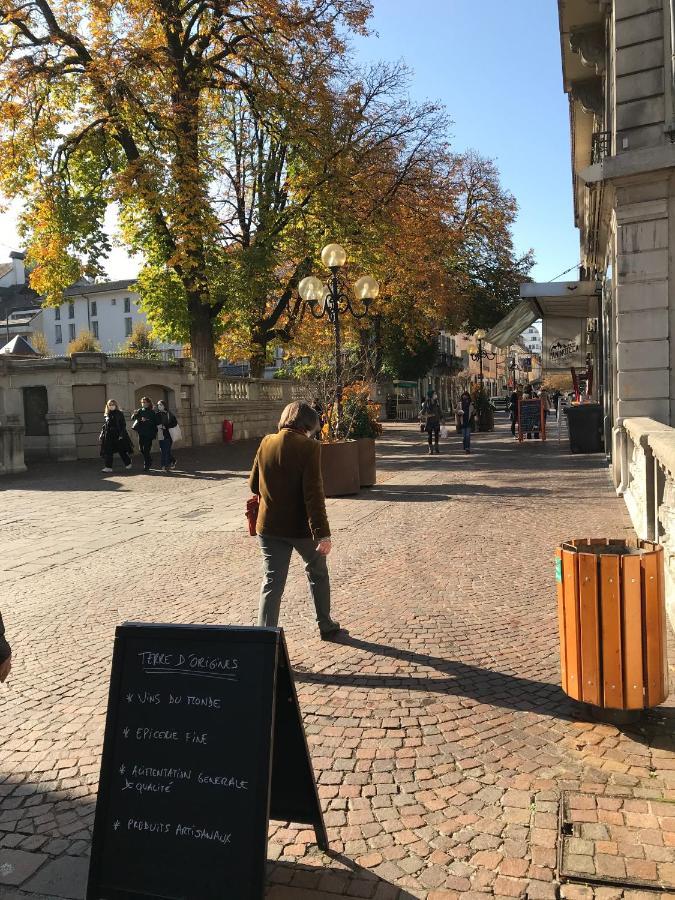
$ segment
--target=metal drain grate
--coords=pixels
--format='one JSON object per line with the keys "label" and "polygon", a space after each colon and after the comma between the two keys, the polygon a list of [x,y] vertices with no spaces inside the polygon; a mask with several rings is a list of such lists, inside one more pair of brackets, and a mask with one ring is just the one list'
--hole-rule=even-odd
{"label": "metal drain grate", "polygon": [[558,866],[560,879],[661,891],[675,891],[675,801],[651,800],[600,796],[584,793],[562,792],[559,821]]}

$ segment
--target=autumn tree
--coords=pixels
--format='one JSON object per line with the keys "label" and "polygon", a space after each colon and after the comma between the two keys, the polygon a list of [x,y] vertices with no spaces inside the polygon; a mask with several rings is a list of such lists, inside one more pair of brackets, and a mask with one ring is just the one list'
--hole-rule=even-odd
{"label": "autumn tree", "polygon": [[514,197],[501,189],[497,170],[493,162],[481,158],[474,154],[469,154],[461,185],[462,205],[466,219],[474,218],[474,226],[468,230],[449,263],[449,271],[455,288],[464,298],[466,330],[488,329],[502,318],[519,298],[520,284],[529,280],[534,258],[532,250],[519,255],[514,247],[511,229],[517,213],[517,205]]}
{"label": "autumn tree", "polygon": [[414,105],[407,97],[407,72],[403,66],[376,65],[361,73],[343,65],[334,78],[330,103],[314,104],[300,113],[292,108],[282,116],[277,107],[273,121],[244,97],[231,101],[231,129],[227,139],[227,153],[235,152],[236,166],[224,159],[222,185],[217,197],[228,242],[228,268],[238,279],[233,306],[224,305],[222,350],[229,356],[250,355],[254,374],[262,369],[270,342],[291,343],[304,314],[296,289],[301,278],[318,265],[318,252],[329,239],[348,237],[355,248],[373,236],[364,227],[369,219],[391,206],[422,153],[436,145],[446,132],[446,117],[436,104]]}
{"label": "autumn tree", "polygon": [[[272,196],[271,214],[285,216],[273,200],[284,192],[290,157],[278,166],[276,154],[284,154],[284,128],[299,136],[302,148],[335,99],[330,61],[341,59],[349,30],[363,30],[370,10],[369,0],[126,0],[112,4],[103,0],[0,0],[0,94],[3,114],[0,129],[0,189],[6,196],[28,198],[23,225],[34,267],[31,284],[52,302],[59,302],[62,290],[82,275],[99,276],[110,244],[102,223],[108,204],[118,203],[127,247],[143,253],[146,263],[139,279],[139,291],[155,325],[191,342],[192,354],[203,367],[212,367],[221,312],[231,310],[245,280],[246,264],[234,266],[227,217],[221,216],[223,197],[213,179],[227,182],[245,160],[229,136],[238,129],[237,115],[247,114],[246,139],[259,140],[263,128],[267,145],[257,158],[274,164],[255,169],[255,191]],[[260,241],[249,256],[252,271],[276,272],[273,260],[259,260],[270,249]]]}
{"label": "autumn tree", "polygon": [[494,163],[474,153],[454,154],[445,143],[426,146],[404,173],[391,202],[359,220],[351,246],[362,270],[371,271],[380,280],[381,294],[373,308],[374,318],[371,329],[362,329],[361,340],[372,340],[370,332],[379,330],[374,339],[380,350],[376,357],[383,361],[397,345],[416,365],[441,329],[456,331],[472,324],[479,314],[497,320],[518,290],[518,283],[526,279],[532,261],[529,255],[519,259],[513,251],[511,229],[517,210],[513,197],[502,188]]}

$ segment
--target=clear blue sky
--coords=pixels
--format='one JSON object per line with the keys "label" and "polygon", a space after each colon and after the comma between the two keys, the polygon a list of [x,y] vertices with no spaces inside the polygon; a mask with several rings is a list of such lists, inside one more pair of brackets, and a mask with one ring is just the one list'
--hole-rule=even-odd
{"label": "clear blue sky", "polygon": [[[513,232],[518,250],[534,249],[537,265],[533,272],[535,280],[548,281],[579,261],[578,233],[573,225],[568,106],[562,83],[556,0],[374,0],[375,13],[370,37],[356,41],[360,60],[405,60],[414,73],[410,91],[416,100],[442,100],[453,121],[453,146],[458,150],[470,148],[497,161],[503,185],[516,197],[520,212]],[[574,280],[574,271],[565,277]]]}
{"label": "clear blue sky", "polygon": [[[536,280],[549,280],[579,261],[578,236],[573,226],[567,97],[563,94],[556,6],[554,0],[375,0],[371,37],[356,40],[357,54],[362,61],[403,59],[414,72],[410,90],[415,99],[442,100],[453,120],[453,146],[458,150],[471,148],[498,161],[503,185],[515,195],[520,209],[514,232],[517,247],[521,252],[533,247],[538,262],[532,274]],[[17,246],[13,215],[0,215],[0,262]],[[107,266],[111,277],[133,277],[138,264],[128,259],[124,250],[116,248]]]}

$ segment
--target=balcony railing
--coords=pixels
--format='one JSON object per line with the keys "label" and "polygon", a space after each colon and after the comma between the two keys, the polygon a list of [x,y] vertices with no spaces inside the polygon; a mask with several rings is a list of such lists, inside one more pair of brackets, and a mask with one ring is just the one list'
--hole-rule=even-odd
{"label": "balcony railing", "polygon": [[596,132],[592,135],[591,156],[591,165],[603,161],[607,156],[611,155],[611,132],[607,131]]}

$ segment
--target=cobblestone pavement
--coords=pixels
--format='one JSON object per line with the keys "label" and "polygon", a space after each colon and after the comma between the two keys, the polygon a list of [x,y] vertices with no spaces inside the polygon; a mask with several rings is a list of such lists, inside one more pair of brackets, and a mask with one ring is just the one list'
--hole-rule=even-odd
{"label": "cobblestone pavement", "polygon": [[[658,892],[557,882],[558,810],[562,791],[589,828],[568,851],[599,875],[675,878],[675,709],[668,705],[623,728],[589,721],[582,708],[567,700],[559,688],[553,549],[562,538],[591,535],[625,536],[631,530],[621,502],[614,497],[601,457],[570,456],[554,442],[514,445],[502,420],[496,434],[476,436],[472,456],[461,454],[456,437],[444,443],[440,457],[428,458],[420,436],[412,427],[388,428],[379,447],[379,485],[357,497],[328,502],[336,543],[331,561],[335,614],[351,631],[344,645],[318,641],[299,565],[295,564],[281,611],[332,849],[330,857],[316,850],[311,831],[285,823],[271,823],[268,897],[272,900],[334,900],[335,896],[384,900],[504,897],[655,898]],[[176,474],[100,473],[98,461],[42,467],[3,482],[0,563],[3,614],[17,655],[12,680],[0,690],[0,898],[82,898],[95,799],[114,626],[125,620],[249,624],[255,621],[260,568],[256,543],[243,532],[244,478],[255,446],[245,443],[183,453]]]}

